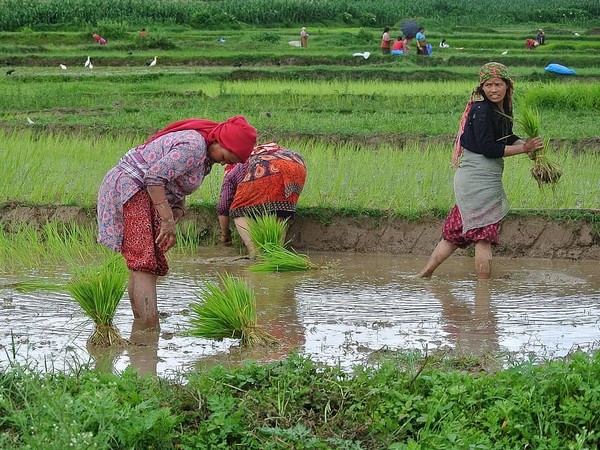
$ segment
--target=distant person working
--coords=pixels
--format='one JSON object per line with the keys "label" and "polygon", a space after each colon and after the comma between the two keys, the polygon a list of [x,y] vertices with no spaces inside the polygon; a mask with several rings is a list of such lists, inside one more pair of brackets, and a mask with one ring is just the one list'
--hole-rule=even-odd
{"label": "distant person working", "polygon": [[399,35],[397,39],[393,44],[391,54],[394,55],[404,55],[405,45],[405,43],[402,35]]}

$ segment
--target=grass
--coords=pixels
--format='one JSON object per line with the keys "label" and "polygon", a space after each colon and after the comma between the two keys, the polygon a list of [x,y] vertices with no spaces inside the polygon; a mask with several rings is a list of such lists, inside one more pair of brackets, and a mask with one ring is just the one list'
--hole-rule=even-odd
{"label": "grass", "polygon": [[257,324],[256,301],[255,293],[250,289],[242,279],[225,274],[219,277],[222,287],[212,282],[207,282],[198,297],[200,301],[190,304],[190,321],[188,333],[193,336],[214,339],[232,338],[239,339],[243,347],[253,347],[263,345],[274,345],[279,341]]}
{"label": "grass", "polygon": [[422,356],[408,353],[388,357],[376,367],[358,367],[351,374],[336,367],[324,367],[305,357],[293,355],[284,361],[263,365],[249,363],[240,368],[228,369],[220,366],[189,374],[182,380],[171,381],[139,376],[129,368],[119,375],[97,373],[81,367],[73,376],[57,373],[38,374],[15,364],[0,371],[0,422],[3,432],[0,436],[2,448],[119,448],[223,448],[242,447],[248,449],[281,448],[407,449],[426,448],[555,448],[574,449],[597,448],[600,444],[598,411],[600,386],[600,355],[573,354],[564,360],[547,362],[539,365],[523,364],[492,372],[462,370],[458,367],[478,368],[474,362],[441,355]]}
{"label": "grass", "polygon": [[[36,277],[50,267],[71,267],[73,271],[90,263],[90,261],[100,262],[111,258],[115,253],[96,243],[97,227],[89,223],[81,224],[74,222],[49,221],[41,226],[18,221],[13,225],[0,223],[0,274],[26,276],[28,280],[11,284],[16,288],[27,291],[36,290],[64,290],[63,280],[40,279]],[[173,251],[178,254],[193,254],[195,250],[207,233],[205,230],[199,230],[193,221],[184,221],[178,228],[178,241]]]}
{"label": "grass", "polygon": [[[340,210],[379,210],[406,217],[415,217],[433,210],[449,210],[453,203],[452,182],[453,172],[450,166],[451,143],[416,142],[406,143],[402,149],[386,144],[366,146],[341,143],[329,144],[318,141],[303,140],[280,143],[301,153],[306,161],[309,178],[299,202],[299,207],[312,208],[332,208]],[[33,132],[7,134],[0,131],[0,137],[4,151],[4,163],[0,168],[0,176],[5,181],[0,188],[0,202],[15,201],[33,205],[59,204],[94,208],[98,189],[104,175],[136,140],[122,136],[101,141],[87,137],[57,137],[53,135],[37,135]],[[596,208],[600,201],[596,175],[600,170],[600,158],[595,151],[572,151],[571,144],[563,143],[552,152],[555,160],[563,169],[565,174],[577,174],[577,177],[566,175],[561,180],[561,189],[551,196],[540,195],[535,183],[531,183],[530,166],[526,157],[509,158],[506,162],[505,181],[509,200],[514,208],[541,209],[554,208]],[[189,197],[189,205],[215,205],[219,195],[223,169],[216,166],[198,191]],[[65,173],[85,173],[85,176],[64,177]]]}

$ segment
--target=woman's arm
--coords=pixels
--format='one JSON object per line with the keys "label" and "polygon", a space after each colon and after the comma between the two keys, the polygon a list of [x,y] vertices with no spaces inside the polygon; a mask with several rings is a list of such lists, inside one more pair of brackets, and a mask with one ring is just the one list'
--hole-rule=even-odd
{"label": "woman's arm", "polygon": [[165,187],[162,185],[147,186],[148,193],[161,219],[161,225],[159,233],[156,240],[157,244],[162,247],[165,252],[171,248],[176,242],[176,224],[173,212],[167,200]]}
{"label": "woman's arm", "polygon": [[221,236],[219,242],[222,244],[227,245],[231,244],[232,241],[230,227],[229,229],[230,220],[229,216],[225,215],[219,215],[218,218],[220,229]]}
{"label": "woman's arm", "polygon": [[542,149],[544,145],[543,139],[538,136],[533,138],[529,138],[524,141],[521,139],[517,140],[514,144],[510,145],[506,145],[504,149],[504,157],[512,156],[524,153],[528,153],[536,151]]}

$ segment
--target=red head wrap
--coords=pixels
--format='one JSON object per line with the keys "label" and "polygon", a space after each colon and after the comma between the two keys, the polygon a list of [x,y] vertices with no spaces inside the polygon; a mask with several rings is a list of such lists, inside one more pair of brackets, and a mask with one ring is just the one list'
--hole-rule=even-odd
{"label": "red head wrap", "polygon": [[254,147],[257,137],[257,132],[255,128],[249,124],[243,116],[236,116],[219,123],[205,119],[188,119],[175,122],[170,124],[162,130],[158,132],[145,142],[146,144],[168,133],[177,131],[190,130],[194,130],[200,133],[205,139],[209,145],[214,142],[218,142],[223,148],[232,152],[243,162],[247,160]]}

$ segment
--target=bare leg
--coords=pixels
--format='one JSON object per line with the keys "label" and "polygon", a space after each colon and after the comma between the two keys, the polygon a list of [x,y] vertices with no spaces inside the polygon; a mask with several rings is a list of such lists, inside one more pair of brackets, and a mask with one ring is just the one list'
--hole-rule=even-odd
{"label": "bare leg", "polygon": [[433,273],[439,265],[440,265],[450,256],[451,256],[458,247],[458,246],[448,241],[442,239],[437,245],[425,266],[419,274],[419,277],[425,278],[429,278]]}
{"label": "bare leg", "polygon": [[128,286],[128,290],[133,314],[138,323],[141,328],[152,328],[159,329],[159,321],[157,303],[157,291],[156,286],[158,277],[153,274],[141,271],[130,271],[130,277]]}
{"label": "bare leg", "polygon": [[287,219],[279,217],[278,218],[277,220],[281,222],[285,221],[286,223],[286,225],[281,237],[280,244],[281,246],[285,246],[286,242],[287,234],[287,230],[288,232],[290,225],[291,227],[291,220],[289,219],[285,220]]}
{"label": "bare leg", "polygon": [[246,217],[238,217],[233,220],[235,224],[239,235],[247,249],[249,255],[254,256],[257,254],[256,249],[250,237],[248,230],[248,223]]}
{"label": "bare leg", "polygon": [[492,264],[492,247],[490,243],[485,241],[477,241],[475,244],[475,263],[477,275],[477,278],[481,280],[491,278]]}

